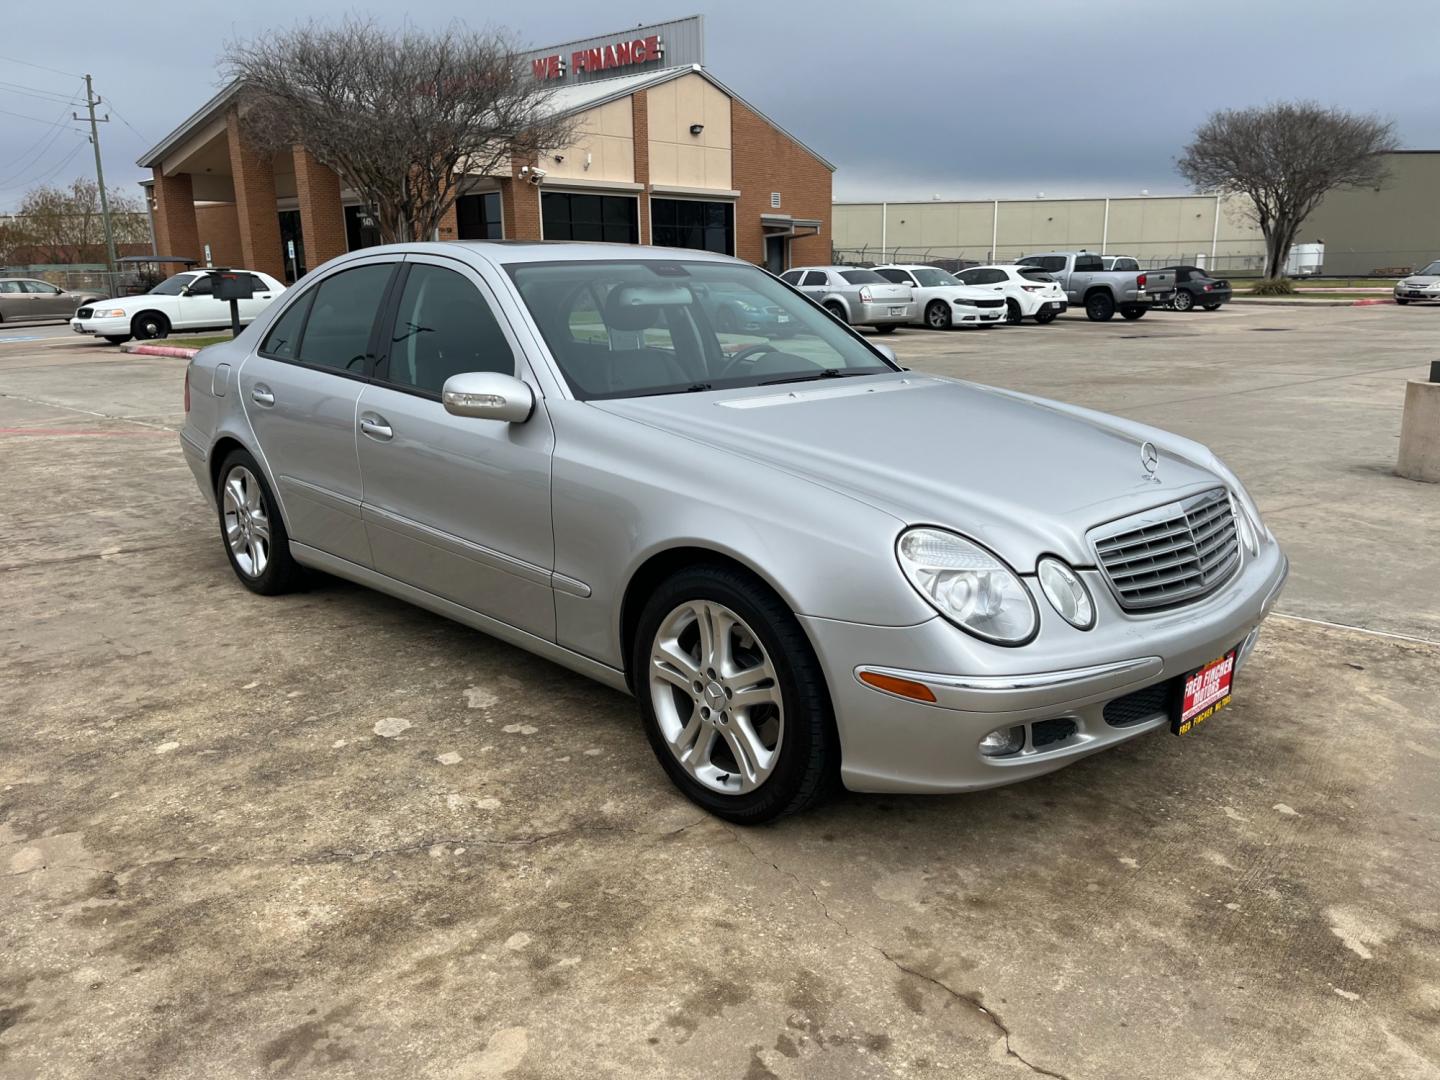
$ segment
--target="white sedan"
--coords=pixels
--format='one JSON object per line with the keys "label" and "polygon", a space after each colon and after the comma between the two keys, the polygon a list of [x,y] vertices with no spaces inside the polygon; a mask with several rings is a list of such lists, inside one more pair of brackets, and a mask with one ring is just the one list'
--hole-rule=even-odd
{"label": "white sedan", "polygon": [[913,264],[894,264],[874,267],[874,272],[892,282],[910,286],[914,295],[914,303],[909,322],[935,329],[947,329],[955,325],[986,329],[999,324],[1005,315],[1005,301],[988,290],[973,289],[947,272],[933,266]]}
{"label": "white sedan", "polygon": [[[100,336],[115,345],[133,338],[142,339],[162,338],[177,330],[225,329],[231,326],[230,302],[214,297],[212,270],[208,268],[175,274],[145,294],[96,301],[78,309],[70,324],[73,332]],[[252,298],[238,301],[239,318],[242,325],[252,322],[286,287],[268,274],[252,271],[237,271],[252,276]]]}
{"label": "white sedan", "polygon": [[1049,272],[1034,266],[1007,264],[996,264],[968,268],[955,276],[964,283],[1003,297],[1006,308],[1006,321],[1012,325],[1018,325],[1026,318],[1032,318],[1039,324],[1049,323],[1065,311],[1068,305],[1066,293]]}

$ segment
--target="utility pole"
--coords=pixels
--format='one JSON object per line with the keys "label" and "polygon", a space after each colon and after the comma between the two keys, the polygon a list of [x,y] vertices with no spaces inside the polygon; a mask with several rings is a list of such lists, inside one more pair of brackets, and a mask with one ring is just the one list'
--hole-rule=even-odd
{"label": "utility pole", "polygon": [[[112,278],[110,286],[114,285],[113,276],[116,271],[116,252],[112,225],[104,179],[100,145],[97,124],[110,121],[108,115],[101,118],[96,117],[96,107],[102,100],[94,94],[91,74],[87,73],[84,77],[86,87],[88,120],[90,127],[90,140],[94,150],[96,175],[108,258],[108,268]],[[72,114],[75,120],[85,119],[76,114]]]}

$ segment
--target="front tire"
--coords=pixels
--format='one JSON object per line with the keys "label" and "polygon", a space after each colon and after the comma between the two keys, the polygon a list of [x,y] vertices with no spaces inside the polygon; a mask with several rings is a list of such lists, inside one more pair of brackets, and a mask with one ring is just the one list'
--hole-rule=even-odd
{"label": "front tire", "polygon": [[230,564],[243,585],[252,591],[264,595],[276,595],[294,590],[302,583],[303,571],[291,556],[285,525],[258,464],[248,452],[237,449],[227,456],[220,469],[216,493],[221,535]]}
{"label": "front tire", "polygon": [[1007,308],[1006,321],[1008,325],[1021,325],[1024,319],[1019,303],[1013,298],[1007,298],[1006,304]]}
{"label": "front tire", "polygon": [[1115,305],[1113,300],[1108,294],[1098,291],[1085,299],[1085,308],[1088,320],[1099,322],[1108,321],[1115,315]]}
{"label": "front tire", "polygon": [[137,314],[132,321],[131,328],[133,337],[138,340],[151,340],[167,337],[170,331],[170,324],[168,319],[161,313],[151,311]]}
{"label": "front tire", "polygon": [[1408,298],[1404,298],[1396,297],[1395,300],[1396,304],[1404,306],[1410,302]]}
{"label": "front tire", "polygon": [[686,797],[709,812],[738,824],[759,824],[818,804],[836,787],[839,769],[839,743],[824,677],[809,641],[791,611],[773,591],[739,568],[702,564],[677,573],[654,591],[641,614],[632,652],[631,674],[644,728],[661,766]]}
{"label": "front tire", "polygon": [[927,307],[925,311],[925,325],[934,330],[946,330],[952,327],[952,316],[949,305],[941,300],[934,300]]}

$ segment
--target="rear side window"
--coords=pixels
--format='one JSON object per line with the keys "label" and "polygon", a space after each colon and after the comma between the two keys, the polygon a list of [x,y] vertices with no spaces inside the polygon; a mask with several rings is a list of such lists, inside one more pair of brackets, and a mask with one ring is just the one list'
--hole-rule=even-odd
{"label": "rear side window", "polygon": [[308,365],[360,374],[364,373],[372,327],[392,271],[391,264],[376,264],[345,271],[328,278],[317,287],[299,350],[299,360]]}
{"label": "rear side window", "polygon": [[1102,257],[1095,255],[1081,255],[1075,257],[1074,266],[1074,270],[1079,272],[1102,271],[1104,266]]}
{"label": "rear side window", "polygon": [[866,269],[841,271],[840,275],[846,282],[856,285],[886,283],[886,279],[874,271]]}
{"label": "rear side window", "polygon": [[260,349],[262,355],[282,360],[294,360],[297,355],[300,334],[314,295],[313,290],[289,307],[278,319],[265,338]]}
{"label": "rear side window", "polygon": [[484,371],[515,374],[515,356],[486,299],[471,281],[455,271],[425,264],[412,264],[398,305],[388,350],[388,383],[439,395],[446,380],[455,374]]}
{"label": "rear side window", "polygon": [[827,283],[827,276],[825,272],[821,271],[808,271],[802,284],[806,286],[825,286]]}

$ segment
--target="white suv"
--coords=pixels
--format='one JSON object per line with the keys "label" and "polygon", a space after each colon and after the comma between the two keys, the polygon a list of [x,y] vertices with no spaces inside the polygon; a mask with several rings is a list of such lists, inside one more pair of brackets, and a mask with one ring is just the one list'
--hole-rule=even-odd
{"label": "white suv", "polygon": [[[175,330],[225,329],[231,325],[230,303],[215,298],[211,275],[220,268],[206,268],[182,272],[170,277],[145,294],[120,298],[99,300],[79,308],[70,322],[73,332],[101,336],[114,345],[132,338],[143,339],[163,338]],[[252,276],[252,299],[237,301],[241,325],[248,324],[286,289],[281,282],[259,271],[227,271]]]}

